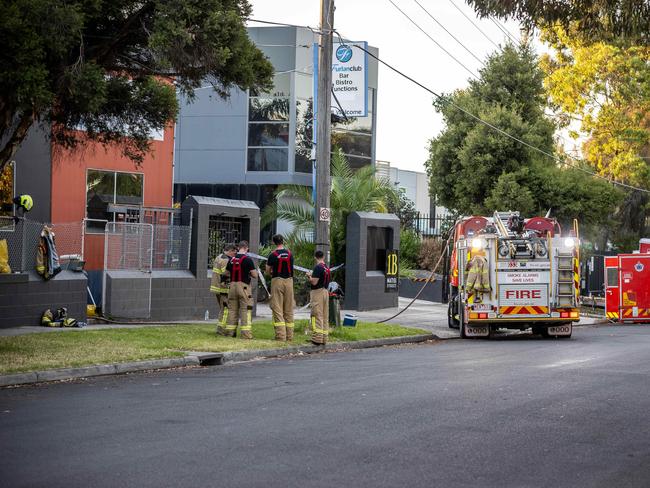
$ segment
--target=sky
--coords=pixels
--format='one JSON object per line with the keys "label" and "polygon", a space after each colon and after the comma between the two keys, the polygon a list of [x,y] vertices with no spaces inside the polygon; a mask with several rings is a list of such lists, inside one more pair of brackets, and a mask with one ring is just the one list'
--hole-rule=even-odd
{"label": "sky", "polygon": [[[472,75],[434,43],[427,35],[434,39],[470,71],[477,74],[483,60],[497,49],[494,44],[504,44],[507,36],[489,19],[478,20],[471,8],[462,0],[416,0],[391,0],[394,4],[412,18],[427,34],[419,30],[388,0],[335,0],[335,28],[346,38],[369,43],[379,49],[379,57],[437,93],[447,93],[467,86],[467,81]],[[377,97],[377,159],[388,161],[397,168],[424,172],[428,142],[444,128],[441,116],[432,107],[433,96],[380,64]],[[253,8],[251,18],[317,27],[320,19],[320,0],[249,0]],[[467,47],[471,54],[462,47],[419,7],[419,2],[434,18]],[[510,34],[519,39],[519,25],[514,22],[500,22]],[[453,6],[460,8],[487,36],[489,40]]]}

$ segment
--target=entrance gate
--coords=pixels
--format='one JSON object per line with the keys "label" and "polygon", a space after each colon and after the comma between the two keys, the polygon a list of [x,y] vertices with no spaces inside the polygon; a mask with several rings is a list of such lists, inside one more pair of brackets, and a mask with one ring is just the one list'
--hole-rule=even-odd
{"label": "entrance gate", "polygon": [[133,318],[151,318],[151,277],[153,258],[153,224],[137,223],[109,222],[105,228],[103,302],[105,309],[105,313],[116,317]]}

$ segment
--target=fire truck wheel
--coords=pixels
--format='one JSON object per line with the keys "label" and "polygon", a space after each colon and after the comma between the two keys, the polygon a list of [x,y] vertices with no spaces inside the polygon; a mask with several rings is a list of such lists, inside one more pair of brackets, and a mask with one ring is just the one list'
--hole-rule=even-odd
{"label": "fire truck wheel", "polygon": [[450,301],[448,305],[448,324],[449,328],[455,328],[455,329],[459,328],[459,321],[455,318],[455,314],[454,305],[457,302],[454,300],[455,301]]}

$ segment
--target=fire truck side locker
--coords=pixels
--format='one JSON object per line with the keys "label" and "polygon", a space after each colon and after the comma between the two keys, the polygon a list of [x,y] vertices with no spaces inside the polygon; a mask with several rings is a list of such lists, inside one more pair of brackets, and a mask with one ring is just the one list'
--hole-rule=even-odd
{"label": "fire truck side locker", "polygon": [[646,322],[650,322],[650,254],[642,254],[623,254],[618,256],[619,262],[619,313],[620,321],[624,323]]}
{"label": "fire truck side locker", "polygon": [[619,306],[620,302],[619,283],[619,256],[609,256],[604,259],[605,273],[605,307],[606,317],[610,320],[619,320]]}

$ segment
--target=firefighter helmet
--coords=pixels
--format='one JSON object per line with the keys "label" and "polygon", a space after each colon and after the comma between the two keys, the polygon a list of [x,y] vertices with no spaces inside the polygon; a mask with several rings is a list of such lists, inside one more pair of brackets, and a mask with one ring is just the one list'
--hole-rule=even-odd
{"label": "firefighter helmet", "polygon": [[27,194],[23,194],[25,195],[21,195],[14,198],[14,202],[17,206],[22,208],[26,211],[30,211],[32,209],[33,205],[33,200],[31,196]]}

